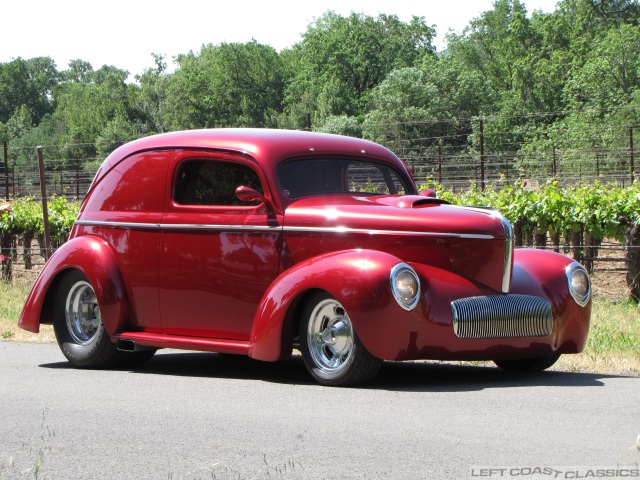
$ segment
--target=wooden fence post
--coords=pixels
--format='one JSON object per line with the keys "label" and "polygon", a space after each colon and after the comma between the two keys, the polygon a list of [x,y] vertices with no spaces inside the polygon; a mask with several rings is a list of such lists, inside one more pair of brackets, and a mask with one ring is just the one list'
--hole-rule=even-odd
{"label": "wooden fence post", "polygon": [[48,260],[51,250],[50,228],[48,214],[48,208],[45,178],[45,171],[43,155],[43,148],[39,145],[37,149],[39,172],[40,183],[42,202],[45,237],[45,261]]}

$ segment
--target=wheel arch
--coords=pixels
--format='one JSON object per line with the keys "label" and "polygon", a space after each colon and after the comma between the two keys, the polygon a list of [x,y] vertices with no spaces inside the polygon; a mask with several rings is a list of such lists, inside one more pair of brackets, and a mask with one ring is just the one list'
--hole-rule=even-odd
{"label": "wheel arch", "polygon": [[[263,296],[256,312],[250,337],[249,356],[260,360],[275,361],[289,356],[293,347],[293,341],[297,333],[301,319],[301,314],[309,298],[319,291],[323,291],[333,296],[347,309],[357,332],[367,327],[363,317],[374,315],[374,311],[381,310],[393,301],[389,280],[391,268],[402,261],[394,256],[380,251],[359,249],[336,252],[307,259],[281,274]],[[349,278],[349,282],[344,281],[345,275]]]}
{"label": "wheel arch", "polygon": [[72,270],[78,270],[89,280],[96,294],[101,311],[103,322],[108,333],[112,335],[121,329],[128,316],[128,303],[126,291],[120,270],[117,265],[114,252],[105,240],[92,236],[81,236],[68,241],[53,254],[38,277],[24,305],[18,324],[23,329],[37,333],[41,324],[53,324],[53,307],[60,284],[65,276]]}

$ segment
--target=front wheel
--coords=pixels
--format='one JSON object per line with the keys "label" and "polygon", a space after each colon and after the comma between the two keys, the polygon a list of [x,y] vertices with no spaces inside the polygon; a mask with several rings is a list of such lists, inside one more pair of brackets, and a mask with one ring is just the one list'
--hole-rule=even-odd
{"label": "front wheel", "polygon": [[549,356],[529,359],[513,360],[507,360],[493,361],[497,366],[504,370],[514,372],[537,372],[545,370],[551,367],[559,358],[561,354],[559,352]]}
{"label": "front wheel", "polygon": [[101,316],[100,309],[94,289],[86,276],[79,271],[73,270],[66,274],[59,284],[54,301],[53,321],[55,334],[61,350],[65,356],[73,366],[81,368],[103,368],[124,365],[135,365],[143,363],[151,359],[156,350],[136,352],[125,352],[117,350],[105,329]]}
{"label": "front wheel", "polygon": [[300,345],[304,362],[306,367],[316,381],[322,384],[332,386],[341,386],[365,383],[373,379],[380,369],[383,362],[368,352],[357,336],[350,319],[344,307],[334,298],[325,292],[314,295],[306,305],[300,327]]}

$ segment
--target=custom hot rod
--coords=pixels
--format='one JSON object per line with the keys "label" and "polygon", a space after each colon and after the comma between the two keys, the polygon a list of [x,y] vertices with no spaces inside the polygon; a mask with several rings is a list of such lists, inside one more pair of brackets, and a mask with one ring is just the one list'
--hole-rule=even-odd
{"label": "custom hot rod", "polygon": [[62,352],[73,366],[91,368],[140,363],[151,358],[157,348],[176,348],[244,355],[269,362],[289,357],[294,348],[301,351],[304,363],[315,380],[328,386],[362,383],[374,378],[384,360],[431,359],[460,360],[491,360],[507,371],[541,370],[549,367],[563,354],[580,352],[585,344],[590,320],[590,278],[583,267],[567,257],[547,251],[513,248],[511,224],[498,212],[489,208],[453,206],[428,194],[420,195],[405,164],[386,148],[364,140],[317,133],[259,129],[220,129],[176,132],[144,138],[119,147],[102,164],[93,180],[67,243],[52,255],[33,287],[20,317],[20,327],[38,333],[40,324],[52,324]]}

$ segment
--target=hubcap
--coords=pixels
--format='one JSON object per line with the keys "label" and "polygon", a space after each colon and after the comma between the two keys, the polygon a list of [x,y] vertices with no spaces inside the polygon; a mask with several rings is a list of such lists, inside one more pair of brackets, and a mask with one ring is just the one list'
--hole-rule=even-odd
{"label": "hubcap", "polygon": [[353,357],[351,354],[354,346],[354,336],[352,324],[346,312],[339,302],[333,299],[325,299],[317,304],[313,310],[309,321],[307,333],[309,352],[315,364],[322,373],[327,374],[337,373],[348,366],[351,362]]}
{"label": "hubcap", "polygon": [[100,311],[95,293],[93,289],[89,283],[85,281],[79,281],[73,285],[68,294],[66,302],[65,314],[68,331],[75,342],[81,345],[86,345],[90,343],[98,333],[102,325]]}

